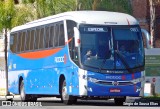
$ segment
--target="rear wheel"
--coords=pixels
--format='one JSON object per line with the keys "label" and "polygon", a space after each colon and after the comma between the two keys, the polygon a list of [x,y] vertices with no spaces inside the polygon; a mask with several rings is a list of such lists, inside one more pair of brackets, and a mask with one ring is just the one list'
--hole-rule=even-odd
{"label": "rear wheel", "polygon": [[21,101],[28,101],[29,99],[29,95],[26,94],[24,88],[24,81],[22,79],[20,86],[20,95]]}
{"label": "rear wheel", "polygon": [[125,101],[126,101],[126,97],[122,97],[124,98],[114,98],[114,101],[116,105],[121,106],[122,106]]}
{"label": "rear wheel", "polygon": [[29,101],[36,102],[37,101],[37,97],[31,96],[30,94]]}
{"label": "rear wheel", "polygon": [[61,99],[64,104],[69,105],[73,104],[77,102],[77,98],[73,96],[67,94],[67,89],[66,82],[64,79],[61,85]]}

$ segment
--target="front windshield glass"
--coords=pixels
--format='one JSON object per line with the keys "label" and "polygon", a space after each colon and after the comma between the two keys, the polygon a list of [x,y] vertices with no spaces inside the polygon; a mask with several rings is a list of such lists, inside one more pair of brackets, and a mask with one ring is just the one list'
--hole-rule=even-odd
{"label": "front windshield glass", "polygon": [[85,26],[80,28],[81,40],[81,61],[85,66],[99,68],[102,64],[105,58],[106,62],[105,68],[108,69],[112,69],[114,68],[114,64],[112,60],[110,59],[111,55],[111,29],[107,27],[99,26],[98,27],[94,26]]}
{"label": "front windshield glass", "polygon": [[89,67],[100,69],[115,70],[115,69],[120,70],[124,70],[130,68],[134,68],[145,65],[144,64],[144,55],[142,39],[140,31],[140,28],[136,26],[132,27],[119,28],[115,27],[101,26],[85,25],[81,25],[80,28],[81,47],[80,50],[81,61],[82,65]]}
{"label": "front windshield glass", "polygon": [[[140,33],[140,29],[138,27],[135,27],[131,28],[122,28],[124,29],[119,28],[115,28],[113,29],[114,45],[114,49],[119,53],[115,53],[116,67],[116,69],[123,69],[127,68],[125,67],[125,63],[126,61],[126,65],[127,64],[129,68],[133,68],[141,66],[144,64],[144,53],[142,48],[143,48],[142,38]],[[125,62],[121,62],[124,61],[125,61]]]}

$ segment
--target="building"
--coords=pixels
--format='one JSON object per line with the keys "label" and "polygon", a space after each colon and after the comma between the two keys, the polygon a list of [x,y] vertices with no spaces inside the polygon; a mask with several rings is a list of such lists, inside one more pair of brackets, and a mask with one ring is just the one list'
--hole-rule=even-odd
{"label": "building", "polygon": [[[131,2],[132,4],[133,16],[139,21],[142,28],[144,28],[150,32],[150,11],[149,0],[132,0]],[[156,6],[156,11],[155,9],[156,13],[156,24],[155,35],[156,39],[154,40],[156,40],[155,44],[155,48],[160,48],[160,5],[158,6]]]}

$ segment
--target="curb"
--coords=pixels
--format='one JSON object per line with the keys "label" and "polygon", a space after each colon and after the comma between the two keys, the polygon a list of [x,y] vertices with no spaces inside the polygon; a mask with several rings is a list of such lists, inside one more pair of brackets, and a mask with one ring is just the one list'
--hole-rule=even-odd
{"label": "curb", "polygon": [[[13,95],[15,99],[16,98],[20,98],[20,95]],[[0,99],[5,99],[7,97],[5,96],[0,96]]]}
{"label": "curb", "polygon": [[156,102],[154,101],[160,102],[160,98],[142,98],[139,100],[146,101],[153,101]]}

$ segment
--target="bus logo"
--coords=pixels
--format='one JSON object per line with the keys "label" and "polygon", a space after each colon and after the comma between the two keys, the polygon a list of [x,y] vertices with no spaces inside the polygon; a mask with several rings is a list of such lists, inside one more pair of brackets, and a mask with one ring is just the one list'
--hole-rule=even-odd
{"label": "bus logo", "polygon": [[62,63],[66,64],[67,60],[67,58],[66,53],[64,56],[56,57],[55,58],[55,62],[58,63]]}
{"label": "bus logo", "polygon": [[120,80],[121,78],[121,76],[106,76],[106,79],[116,79]]}
{"label": "bus logo", "polygon": [[117,81],[113,81],[112,84],[112,85],[117,86],[119,83]]}
{"label": "bus logo", "polygon": [[64,63],[65,65],[67,61],[67,57],[65,53],[64,58]]}

